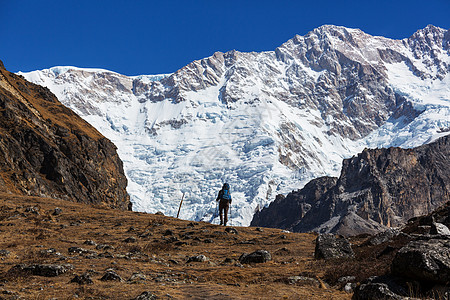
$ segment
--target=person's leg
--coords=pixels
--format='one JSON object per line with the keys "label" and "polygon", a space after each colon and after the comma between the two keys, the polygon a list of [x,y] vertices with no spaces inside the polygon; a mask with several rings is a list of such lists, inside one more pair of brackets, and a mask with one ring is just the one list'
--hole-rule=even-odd
{"label": "person's leg", "polygon": [[226,205],[224,207],[223,213],[224,211],[224,226],[226,226],[228,219],[228,213],[229,207],[230,206]]}
{"label": "person's leg", "polygon": [[224,216],[224,209],[223,204],[219,202],[219,209],[220,221],[220,225],[221,225],[225,224],[223,223],[224,221],[223,214]]}

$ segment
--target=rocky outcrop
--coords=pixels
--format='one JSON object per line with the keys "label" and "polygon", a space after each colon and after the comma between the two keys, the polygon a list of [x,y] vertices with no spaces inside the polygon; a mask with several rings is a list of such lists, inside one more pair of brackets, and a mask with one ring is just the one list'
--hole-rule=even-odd
{"label": "rocky outcrop", "polygon": [[[321,190],[317,188],[313,189],[318,195],[312,198],[295,196],[309,193],[310,186],[305,186],[306,191],[293,192],[284,199],[274,203],[255,215],[251,225],[270,227],[291,228],[297,232],[317,231],[322,232],[335,232],[346,235],[354,235],[362,233],[375,233],[384,229],[405,224],[407,220],[416,216],[428,214],[450,200],[450,134],[430,144],[412,149],[391,148],[387,149],[367,149],[353,158],[344,160],[341,175],[333,187],[327,186]],[[284,223],[279,221],[285,210],[289,210]],[[273,214],[275,216],[274,221],[270,220]],[[304,207],[308,207],[306,214]]]}
{"label": "rocky outcrop", "polygon": [[4,69],[0,70],[0,191],[19,194],[50,197],[95,204],[104,204],[110,207],[122,209],[130,209],[129,197],[126,191],[127,180],[123,172],[122,163],[116,152],[116,147],[96,130],[68,108],[62,105],[48,89],[28,82],[22,77],[9,72]]}
{"label": "rocky outcrop", "polygon": [[325,193],[336,184],[338,178],[330,177],[320,177],[309,182],[303,189],[289,193],[286,197],[280,194],[276,198],[269,206],[268,209],[264,209],[256,212],[251,223],[251,226],[261,226],[279,228],[292,231],[294,226],[296,226],[299,222]]}
{"label": "rocky outcrop", "polygon": [[314,255],[316,259],[323,259],[346,258],[350,258],[354,256],[354,253],[351,247],[350,243],[346,238],[342,237],[337,237],[332,234],[321,234],[317,237],[316,242],[315,251]]}

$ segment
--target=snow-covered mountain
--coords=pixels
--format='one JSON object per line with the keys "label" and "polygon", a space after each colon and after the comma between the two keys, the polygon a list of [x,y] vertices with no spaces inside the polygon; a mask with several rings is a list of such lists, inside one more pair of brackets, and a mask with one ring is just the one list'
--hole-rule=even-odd
{"label": "snow-covered mountain", "polygon": [[223,182],[230,182],[233,197],[232,224],[248,225],[255,211],[275,199],[275,195],[300,188],[311,179],[323,175],[338,175],[343,158],[348,158],[366,148],[395,146],[414,147],[428,142],[450,130],[450,31],[429,25],[406,39],[398,40],[371,36],[357,29],[326,25],[313,30],[304,36],[296,36],[273,51],[244,53],[236,51],[214,53],[211,57],[193,62],[172,74],[158,75],[126,76],[105,70],[58,67],[21,74],[28,80],[48,87],[61,101],[93,125],[116,144],[129,181],[128,190],[135,210],[151,212],[161,211],[168,215],[176,215],[182,192],[186,192],[180,218],[211,221],[216,208],[215,197]]}

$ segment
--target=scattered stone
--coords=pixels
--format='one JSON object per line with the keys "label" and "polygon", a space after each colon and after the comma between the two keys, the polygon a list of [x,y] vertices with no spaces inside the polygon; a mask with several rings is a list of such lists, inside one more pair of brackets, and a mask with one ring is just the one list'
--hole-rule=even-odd
{"label": "scattered stone", "polygon": [[114,247],[110,245],[106,244],[98,244],[96,247],[97,250],[107,250],[114,249]]}
{"label": "scattered stone", "polygon": [[287,282],[290,284],[294,284],[309,285],[317,287],[321,287],[321,285],[319,281],[317,279],[309,277],[303,276],[291,276],[287,278]]}
{"label": "scattered stone", "polygon": [[132,232],[136,231],[136,230],[134,226],[132,226],[126,231],[128,232]]}
{"label": "scattered stone", "polygon": [[39,215],[39,208],[37,207],[27,207],[25,210],[25,212],[32,213],[38,215]]}
{"label": "scattered stone", "polygon": [[155,300],[159,298],[151,292],[147,291],[145,291],[135,298],[133,299],[136,300]]}
{"label": "scattered stone", "polygon": [[100,280],[105,281],[123,281],[121,277],[113,270],[111,269],[107,269],[105,273]]}
{"label": "scattered stone", "polygon": [[61,252],[60,254],[56,249],[52,248],[46,250],[42,250],[39,252],[41,255],[45,255],[47,256],[52,255],[57,256],[61,256]]}
{"label": "scattered stone", "polygon": [[225,232],[232,234],[238,234],[238,231],[234,228],[230,227],[226,227],[228,228],[225,228]]}
{"label": "scattered stone", "polygon": [[62,209],[57,207],[57,208],[54,209],[52,213],[52,215],[56,216],[61,214],[62,213]]}
{"label": "scattered stone", "polygon": [[127,280],[130,282],[136,283],[138,282],[142,282],[146,280],[146,276],[144,274],[140,273],[135,273]]}
{"label": "scattered stone", "polygon": [[353,293],[354,289],[358,286],[356,285],[358,284],[349,282],[347,283],[346,283],[343,289],[345,292],[349,293]]}
{"label": "scattered stone", "polygon": [[230,258],[225,258],[225,259],[222,263],[222,265],[228,264],[232,264],[236,262],[234,259]]}
{"label": "scattered stone", "polygon": [[209,258],[204,255],[196,255],[198,256],[193,256],[188,259],[187,263],[194,262],[205,262],[209,260]]}
{"label": "scattered stone", "polygon": [[164,216],[164,213],[160,211],[159,211],[155,213],[155,215]]}
{"label": "scattered stone", "polygon": [[362,283],[354,289],[352,300],[369,300],[376,299],[397,300],[401,300],[412,299],[410,298],[406,298],[407,292],[403,288],[399,286],[389,278],[381,277],[372,277]]}
{"label": "scattered stone", "polygon": [[134,237],[129,237],[125,239],[124,242],[127,243],[134,243],[138,240]]}
{"label": "scattered stone", "polygon": [[174,232],[172,230],[168,229],[162,234],[165,236],[174,235]]}
{"label": "scattered stone", "polygon": [[282,235],[281,234],[280,239],[287,239],[287,236],[286,235]]}
{"label": "scattered stone", "polygon": [[450,232],[449,228],[445,225],[441,223],[433,222],[430,229],[430,234],[435,234],[439,235],[450,236]]}
{"label": "scattered stone", "polygon": [[390,240],[396,236],[400,234],[400,229],[390,228],[386,230],[377,234],[376,235],[369,239],[367,243],[373,246],[375,245],[379,245],[386,242]]}
{"label": "scattered stone", "polygon": [[345,276],[338,279],[339,284],[340,283],[347,283],[356,281],[356,277],[354,276]]}
{"label": "scattered stone", "polygon": [[10,251],[2,249],[1,251],[0,249],[0,256],[5,257],[9,255],[10,253]]}
{"label": "scattered stone", "polygon": [[75,277],[69,282],[73,283],[77,283],[81,285],[89,284],[93,284],[93,281],[89,273],[86,272],[81,275],[75,275]]}
{"label": "scattered stone", "polygon": [[239,257],[239,262],[243,264],[256,263],[264,263],[271,260],[271,255],[268,251],[264,250],[258,250],[250,254],[244,253]]}
{"label": "scattered stone", "polygon": [[262,232],[264,231],[262,228],[258,227],[255,229],[255,231]]}
{"label": "scattered stone", "polygon": [[77,253],[82,254],[91,253],[92,251],[79,247],[69,247],[68,250],[69,253]]}
{"label": "scattered stone", "polygon": [[97,243],[91,240],[86,240],[84,243],[85,245],[89,245],[96,246],[97,244]]}
{"label": "scattered stone", "polygon": [[425,240],[412,241],[398,251],[392,263],[392,272],[400,277],[409,278],[419,281],[424,281],[445,284],[450,281],[450,241],[438,239],[431,239],[427,241]]}
{"label": "scattered stone", "polygon": [[354,257],[354,253],[351,247],[349,242],[346,238],[342,237],[337,237],[333,234],[321,234],[317,237],[316,242],[315,251],[314,255],[316,259],[330,259],[337,258]]}
{"label": "scattered stone", "polygon": [[283,230],[280,232],[285,233],[291,233],[291,232],[287,230]]}
{"label": "scattered stone", "polygon": [[179,262],[173,259],[169,259],[168,262],[176,265],[180,263]]}
{"label": "scattered stone", "polygon": [[69,264],[60,265],[54,264],[36,264],[30,265],[21,264],[14,266],[11,270],[20,272],[31,273],[32,275],[48,277],[53,277],[58,276],[68,271],[73,269],[73,265]]}
{"label": "scattered stone", "polygon": [[215,242],[211,239],[206,239],[202,242],[207,243],[212,243]]}

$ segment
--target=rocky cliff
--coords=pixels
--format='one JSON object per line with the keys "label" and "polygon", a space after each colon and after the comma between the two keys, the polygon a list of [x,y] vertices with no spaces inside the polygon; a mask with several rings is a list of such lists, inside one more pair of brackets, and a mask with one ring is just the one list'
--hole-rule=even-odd
{"label": "rocky cliff", "polygon": [[95,204],[104,204],[110,207],[122,209],[128,209],[130,205],[129,197],[126,191],[127,180],[123,172],[122,163],[116,152],[116,147],[94,128],[69,109],[61,104],[57,99],[47,88],[28,82],[22,77],[9,72],[0,63],[0,191],[9,193],[50,197]]}
{"label": "rocky cliff", "polygon": [[288,229],[298,232],[316,231],[321,232],[335,232],[346,235],[353,235],[361,233],[374,233],[386,227],[392,227],[402,225],[409,219],[416,216],[428,214],[444,203],[450,200],[450,134],[430,144],[411,149],[403,149],[394,147],[386,149],[366,149],[357,156],[344,160],[341,174],[338,179],[326,178],[317,179],[309,183],[302,190],[291,193],[285,198],[280,197],[268,207],[256,213],[250,225],[256,226],[275,227]]}

